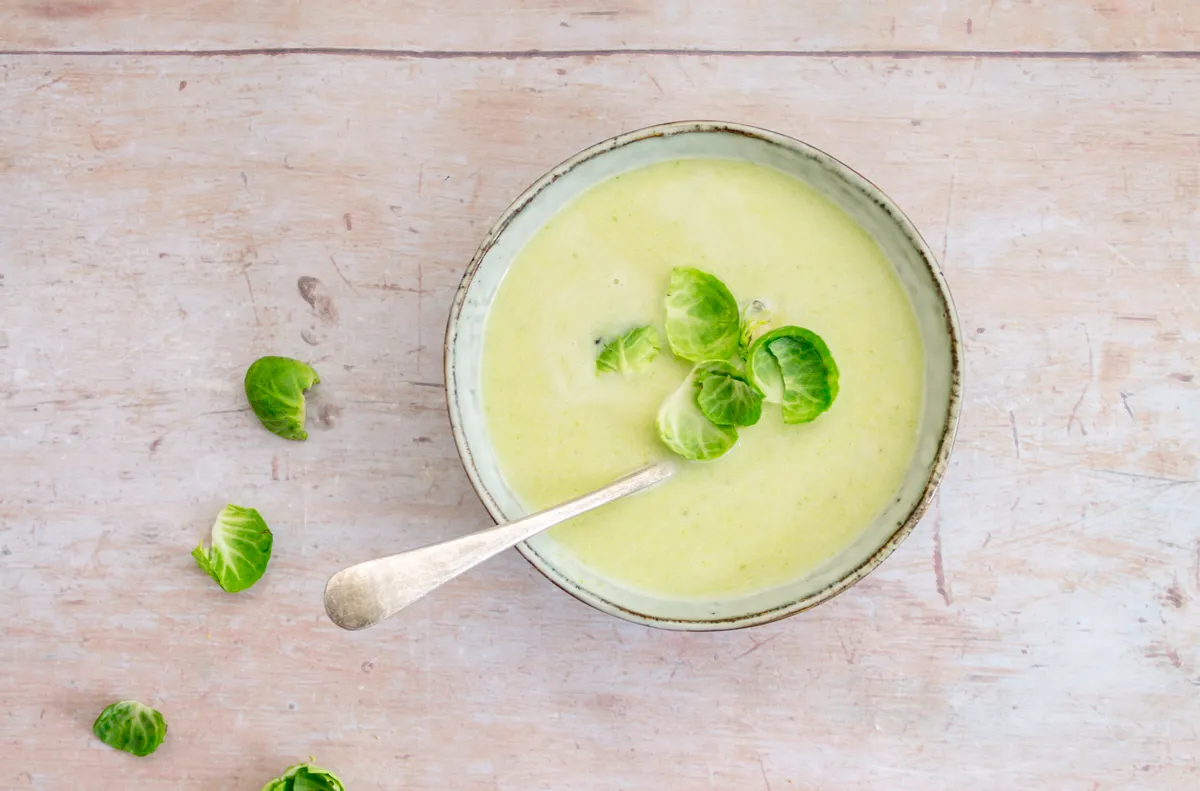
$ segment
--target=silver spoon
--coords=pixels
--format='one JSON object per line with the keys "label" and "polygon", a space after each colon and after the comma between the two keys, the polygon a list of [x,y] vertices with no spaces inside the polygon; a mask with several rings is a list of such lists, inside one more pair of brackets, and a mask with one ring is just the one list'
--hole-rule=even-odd
{"label": "silver spoon", "polygon": [[379,623],[448,581],[499,553],[553,526],[618,499],[645,489],[670,477],[677,470],[673,462],[663,462],[642,469],[593,492],[515,521],[454,539],[354,565],[334,574],[327,583],[324,598],[326,612],[334,623],[347,630],[360,630]]}

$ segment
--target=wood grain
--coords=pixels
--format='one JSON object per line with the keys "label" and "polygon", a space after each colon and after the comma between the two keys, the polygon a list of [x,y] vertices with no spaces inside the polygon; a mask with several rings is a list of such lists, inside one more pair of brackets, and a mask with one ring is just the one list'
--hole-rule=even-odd
{"label": "wood grain", "polygon": [[[1200,344],[1200,64],[1179,59],[583,57],[542,60],[279,57],[0,57],[0,492],[0,667],[0,787],[256,788],[286,764],[311,757],[340,771],[351,789],[604,789],[1184,789],[1199,785],[1200,532],[1197,528]],[[444,412],[440,363],[442,326],[459,274],[492,218],[534,177],[589,143],[654,121],[722,117],[792,133],[845,159],[893,196],[942,255],[969,342],[964,417],[953,468],[926,522],[875,575],[834,601],[789,621],[737,634],[660,633],[618,622],[575,603],[510,552],[375,631],[343,634],[320,615],[321,585],[341,565],[478,528],[487,521],[457,463]],[[225,501],[257,506],[276,531],[276,555],[262,584],[236,598],[218,591],[187,557]],[[291,444],[262,432],[242,403],[240,374],[262,353],[300,355],[319,368],[308,443]],[[161,752],[141,762],[97,744],[88,726],[105,703],[135,696],[164,710],[171,728]],[[194,47],[229,32],[196,24]],[[170,24],[153,43],[174,46]]]}
{"label": "wood grain", "polygon": [[380,49],[430,52],[475,51],[682,49],[798,52],[851,50],[996,51],[1022,50],[1056,52],[1200,50],[1200,7],[1192,0],[1057,0],[1047,3],[1014,0],[890,0],[869,3],[840,0],[761,0],[733,5],[695,0],[518,0],[501,5],[475,0],[428,0],[339,2],[259,0],[198,0],[184,4],[167,0],[9,0],[0,16],[0,50],[202,50],[315,47]]}

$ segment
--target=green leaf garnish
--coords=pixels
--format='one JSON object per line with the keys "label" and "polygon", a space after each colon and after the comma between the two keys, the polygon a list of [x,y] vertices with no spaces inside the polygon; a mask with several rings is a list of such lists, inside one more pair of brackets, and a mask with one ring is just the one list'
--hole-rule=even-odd
{"label": "green leaf garnish", "polygon": [[781,370],[784,388],[782,402],[784,424],[794,424],[810,422],[830,408],[837,395],[839,386],[839,371],[823,340],[811,333],[809,338],[791,337],[780,338],[768,344],[768,348],[777,360]]}
{"label": "green leaf garnish", "polygon": [[772,403],[781,403],[783,396],[783,385],[782,374],[777,360],[767,348],[767,343],[772,340],[788,336],[790,331],[798,328],[789,326],[776,329],[762,336],[752,343],[746,355],[746,369],[750,380],[764,395],[766,401]]}
{"label": "green leaf garnish", "polygon": [[749,352],[747,364],[750,379],[769,402],[782,404],[784,422],[790,424],[810,422],[828,409],[836,398],[839,387],[839,371],[827,346],[819,336],[808,330],[793,326],[785,326],[767,333],[753,343]]}
{"label": "green leaf garnish", "polygon": [[270,781],[263,787],[261,791],[346,791],[340,779],[331,772],[307,763],[292,766],[281,776]]}
{"label": "green leaf garnish", "polygon": [[120,701],[107,706],[93,724],[93,732],[97,738],[111,747],[128,752],[139,757],[144,757],[154,752],[163,741],[167,728],[165,720],[160,712],[136,701]]}
{"label": "green leaf garnish", "polygon": [[267,567],[272,552],[273,536],[266,523],[255,509],[228,505],[219,514],[211,532],[211,548],[206,552],[202,542],[191,553],[202,570],[209,574],[225,592],[235,593],[249,588],[261,578]]}
{"label": "green leaf garnish", "polygon": [[629,331],[607,344],[598,356],[596,365],[598,372],[615,372],[623,375],[643,371],[657,356],[661,348],[661,341],[658,333],[652,326],[644,326]]}
{"label": "green leaf garnish", "polygon": [[[696,365],[676,391],[665,400],[658,413],[656,423],[661,441],[675,453],[687,459],[701,461],[714,459],[722,455],[732,448],[738,439],[737,431],[733,427],[716,425],[703,413],[697,403],[697,392],[701,375],[722,375],[714,372],[711,361]],[[714,363],[718,366],[727,366],[727,363]]]}
{"label": "green leaf garnish", "polygon": [[696,380],[699,388],[696,398],[699,409],[710,421],[718,426],[752,426],[761,418],[763,395],[738,372],[727,364],[722,367],[730,370],[714,370],[710,367],[700,372]]}
{"label": "green leaf garnish", "polygon": [[303,392],[320,381],[319,375],[312,367],[298,360],[275,356],[266,356],[255,361],[248,369],[245,376],[245,389],[247,398],[255,414],[268,430],[286,439],[293,440],[306,440],[308,435],[304,427],[306,407]]}
{"label": "green leaf garnish", "polygon": [[692,362],[727,359],[737,354],[741,330],[739,309],[729,289],[717,277],[694,268],[678,267],[672,270],[666,300],[666,332],[669,345],[676,356]]}

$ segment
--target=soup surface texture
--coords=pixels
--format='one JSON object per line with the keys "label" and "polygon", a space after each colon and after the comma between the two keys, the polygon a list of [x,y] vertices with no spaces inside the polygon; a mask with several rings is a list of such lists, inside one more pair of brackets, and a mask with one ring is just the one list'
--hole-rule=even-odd
{"label": "soup surface texture", "polygon": [[490,312],[483,348],[483,397],[489,434],[507,483],[531,511],[589,491],[669,454],[656,433],[655,414],[691,368],[673,357],[663,335],[663,351],[647,370],[636,375],[597,374],[595,358],[605,342],[633,327],[649,324],[663,332],[665,292],[672,267],[691,265],[723,279],[741,305],[758,298],[771,309],[775,326],[795,323],[823,336],[840,370],[840,392],[831,409],[809,425],[783,425],[778,404],[765,404],[760,423],[739,430],[739,443],[723,457],[709,462],[683,462],[679,475],[655,488],[584,515],[534,540],[540,552],[567,553],[596,575],[590,584],[610,584],[672,598],[720,598],[750,593],[796,580],[852,542],[895,494],[914,449],[922,398],[922,347],[913,311],[898,279],[872,238],[838,207],[804,184],[779,171],[750,163],[717,159],[687,159],[648,166],[607,180],[578,197],[535,234],[510,267]]}

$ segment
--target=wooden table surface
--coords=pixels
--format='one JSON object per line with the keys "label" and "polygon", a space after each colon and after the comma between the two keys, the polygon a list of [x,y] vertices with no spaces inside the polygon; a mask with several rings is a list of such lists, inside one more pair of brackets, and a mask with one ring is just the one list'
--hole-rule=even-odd
{"label": "wooden table surface", "polygon": [[[279,769],[310,757],[339,771],[350,789],[660,789],[1081,791],[1200,788],[1200,312],[1200,6],[1193,0],[885,0],[766,0],[746,4],[635,0],[439,0],[331,2],[312,0],[7,0],[0,15],[0,788],[257,789]],[[488,521],[456,458],[444,408],[440,344],[453,289],[487,226],[532,179],[589,143],[650,123],[696,117],[744,121],[800,137],[842,158],[894,196],[941,256],[967,339],[967,389],[955,460],[934,508],[898,552],[863,584],[811,613],[745,632],[698,635],[657,632],[611,619],[560,593],[511,551],[374,631],[342,633],[320,612],[324,579],[344,564],[478,529]],[[226,501],[257,506],[277,533],[271,570],[251,592],[229,597],[198,571],[188,554]],[[248,362],[268,352],[310,359],[324,378],[310,400],[310,441],[291,444],[263,432],[246,409],[240,378]],[[138,760],[97,743],[89,725],[107,702],[136,697],[166,713],[169,739],[153,757]],[[314,308],[297,291],[299,277],[319,279]]]}

